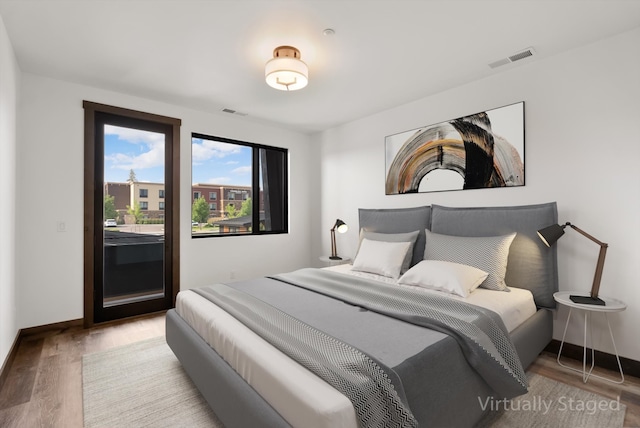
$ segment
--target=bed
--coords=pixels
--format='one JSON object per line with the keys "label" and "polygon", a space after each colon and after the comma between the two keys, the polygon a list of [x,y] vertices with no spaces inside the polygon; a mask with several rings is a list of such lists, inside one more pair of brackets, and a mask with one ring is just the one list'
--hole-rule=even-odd
{"label": "bed", "polygon": [[[359,210],[360,246],[353,264],[324,269],[306,269],[281,275],[179,292],[176,307],[167,313],[166,340],[210,406],[227,427],[273,427],[290,426],[313,427],[350,427],[377,424],[363,418],[362,404],[354,401],[350,386],[335,384],[313,371],[314,364],[295,354],[303,347],[271,342],[259,331],[265,321],[254,321],[253,330],[245,325],[253,314],[273,310],[286,313],[288,323],[309,325],[323,339],[361,355],[385,376],[380,390],[398,395],[373,407],[393,408],[396,420],[404,418],[405,406],[411,418],[397,426],[474,426],[486,413],[485,398],[513,397],[526,391],[520,375],[552,339],[553,293],[558,290],[556,249],[547,247],[536,237],[536,231],[557,221],[556,203],[521,206],[460,208],[435,205],[409,208]],[[463,334],[447,331],[449,324],[464,323],[462,330],[477,328],[439,313],[427,321],[395,317],[408,303],[436,303],[461,313],[460,318],[478,318],[491,329],[488,338],[504,334],[511,346],[500,339],[475,348],[476,343],[486,339],[484,333]],[[243,315],[235,304],[219,301],[235,294],[259,306]],[[375,293],[373,302],[368,301],[367,293]],[[473,267],[478,256],[481,269]],[[456,280],[450,281],[452,265]]]}

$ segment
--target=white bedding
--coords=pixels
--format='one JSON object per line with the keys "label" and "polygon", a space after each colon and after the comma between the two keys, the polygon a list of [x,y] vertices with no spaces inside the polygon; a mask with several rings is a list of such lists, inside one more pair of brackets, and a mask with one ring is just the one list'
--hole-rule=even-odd
{"label": "white bedding", "polygon": [[[221,357],[276,410],[293,426],[301,426],[313,428],[325,428],[358,427],[353,407],[347,398],[324,381],[282,353],[223,310],[192,290],[180,291],[177,297],[176,311]],[[476,289],[467,299],[451,295],[447,296],[493,310],[502,317],[508,330],[511,331],[534,313],[536,309],[531,293],[527,290],[512,288],[510,292]],[[375,275],[350,270],[351,265],[339,265],[327,269],[395,284],[395,280]],[[421,289],[425,292],[443,293]]]}
{"label": "white bedding", "polygon": [[512,287],[509,286],[510,292],[491,290],[482,288],[478,288],[474,291],[466,298],[451,294],[430,290],[423,288],[397,284],[395,279],[365,272],[353,271],[350,264],[344,264],[325,268],[325,269],[355,276],[384,282],[393,285],[401,287],[406,287],[423,292],[444,295],[453,299],[470,303],[493,311],[500,315],[508,331],[511,332],[522,323],[536,312],[536,306],[532,294],[529,290]]}
{"label": "white bedding", "polygon": [[324,428],[350,428],[358,426],[354,409],[349,399],[317,376],[278,350],[223,310],[190,289],[178,293],[176,304],[177,313],[250,385],[290,424],[295,427]]}

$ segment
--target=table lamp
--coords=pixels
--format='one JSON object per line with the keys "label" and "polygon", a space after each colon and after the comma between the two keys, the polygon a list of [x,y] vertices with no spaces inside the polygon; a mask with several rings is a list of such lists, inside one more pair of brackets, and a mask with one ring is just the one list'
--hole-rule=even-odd
{"label": "table lamp", "polygon": [[335,233],[336,229],[339,233],[344,233],[349,229],[346,223],[339,219],[337,219],[334,225],[331,229],[331,255],[328,259],[335,260],[342,260],[342,258],[337,255],[336,241],[335,237]]}
{"label": "table lamp", "polygon": [[600,241],[569,222],[561,226],[557,224],[546,227],[537,232],[542,241],[549,247],[555,243],[564,233],[564,229],[568,226],[592,241],[600,245],[600,250],[599,254],[592,286],[590,296],[585,296],[571,295],[570,298],[574,303],[605,306],[605,302],[602,299],[598,298],[598,294],[602,275],[606,252],[609,245]]}

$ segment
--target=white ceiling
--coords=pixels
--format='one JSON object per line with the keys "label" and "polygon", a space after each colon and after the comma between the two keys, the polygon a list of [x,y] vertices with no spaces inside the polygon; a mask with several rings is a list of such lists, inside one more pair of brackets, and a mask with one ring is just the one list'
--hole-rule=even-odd
{"label": "white ceiling", "polygon": [[[227,0],[0,0],[0,11],[22,71],[154,99],[220,114],[223,107],[247,113],[247,120],[266,121],[304,132],[315,132],[504,71],[640,26],[640,0],[596,0],[446,0],[391,0],[387,1],[363,0]],[[277,45],[295,45],[310,68],[309,85],[303,90],[288,93],[272,89],[264,83],[264,65]],[[529,47],[535,48],[536,56],[492,70],[488,64]],[[322,35],[325,28],[336,30],[333,36]]]}

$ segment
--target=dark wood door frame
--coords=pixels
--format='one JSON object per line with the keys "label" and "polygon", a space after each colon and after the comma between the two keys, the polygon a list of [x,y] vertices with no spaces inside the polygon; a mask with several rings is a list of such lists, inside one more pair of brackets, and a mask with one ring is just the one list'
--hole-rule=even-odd
{"label": "dark wood door frame", "polygon": [[91,327],[94,323],[94,301],[96,297],[94,291],[95,262],[94,257],[95,250],[96,216],[96,207],[95,200],[97,191],[103,192],[103,189],[96,189],[96,172],[95,168],[96,144],[95,137],[96,115],[105,114],[152,122],[169,127],[170,144],[165,144],[165,175],[172,178],[165,181],[166,199],[165,217],[172,230],[165,230],[165,252],[171,278],[167,278],[170,306],[174,306],[176,297],[180,287],[179,214],[180,138],[181,119],[172,118],[83,100],[84,115],[84,162],[85,166],[84,175],[84,327]]}

